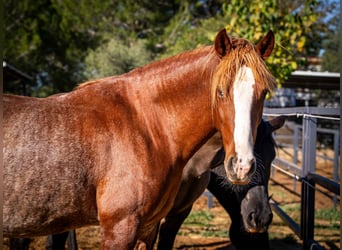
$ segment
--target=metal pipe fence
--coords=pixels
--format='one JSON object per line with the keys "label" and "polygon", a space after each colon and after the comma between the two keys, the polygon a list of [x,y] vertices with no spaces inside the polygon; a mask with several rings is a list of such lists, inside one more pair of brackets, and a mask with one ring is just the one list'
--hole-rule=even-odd
{"label": "metal pipe fence", "polygon": [[[291,163],[280,159],[275,159],[273,166],[276,166],[286,172],[296,180],[301,181],[301,212],[300,226],[291,217],[284,212],[274,200],[271,204],[274,210],[303,241],[303,250],[314,249],[323,249],[321,245],[314,240],[315,189],[315,185],[319,185],[328,190],[336,195],[340,195],[340,187],[338,175],[338,161],[340,153],[339,136],[339,132],[330,130],[317,128],[317,119],[340,120],[340,108],[298,107],[295,108],[284,108],[276,109],[264,108],[264,116],[273,116],[284,115],[289,116],[302,117],[302,126],[298,127],[294,132],[294,151],[298,152],[299,148],[299,139],[300,133],[299,129],[301,129],[302,139],[302,166],[298,168],[298,158],[296,154],[294,158],[295,163]],[[334,133],[334,180],[329,179],[316,173],[316,145],[318,132],[330,133]]]}

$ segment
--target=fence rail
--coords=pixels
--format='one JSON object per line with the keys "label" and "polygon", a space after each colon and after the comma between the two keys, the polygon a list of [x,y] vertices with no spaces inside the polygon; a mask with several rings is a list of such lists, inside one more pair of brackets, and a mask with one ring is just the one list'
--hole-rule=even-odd
{"label": "fence rail", "polygon": [[[281,159],[276,159],[272,165],[273,168],[277,168],[281,170],[285,173],[293,177],[302,184],[301,191],[301,219],[299,225],[287,214],[283,211],[275,201],[271,200],[271,205],[275,211],[303,241],[303,250],[320,249],[324,248],[314,240],[314,220],[315,184],[319,185],[337,195],[340,195],[340,186],[337,176],[338,176],[337,169],[334,168],[334,181],[320,175],[316,174],[316,146],[317,132],[328,132],[317,128],[317,119],[340,120],[340,108],[299,107],[294,108],[280,108],[278,109],[264,108],[264,116],[273,116],[284,115],[289,116],[302,117],[302,124],[301,128],[302,132],[302,164],[301,168],[294,164]],[[338,151],[338,155],[334,157],[334,164],[338,164],[338,156],[340,151],[339,138],[339,133],[334,131],[334,149]],[[294,145],[298,150],[299,129],[295,133],[298,142],[294,141]]]}

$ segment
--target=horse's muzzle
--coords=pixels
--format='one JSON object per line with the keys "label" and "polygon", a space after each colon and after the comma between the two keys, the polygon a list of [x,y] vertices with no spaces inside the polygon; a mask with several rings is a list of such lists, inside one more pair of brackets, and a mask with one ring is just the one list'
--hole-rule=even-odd
{"label": "horse's muzzle", "polygon": [[250,233],[263,233],[267,231],[270,224],[271,224],[273,216],[272,212],[269,208],[269,211],[263,211],[262,210],[263,214],[257,214],[256,212],[252,212],[246,217],[248,218],[244,218],[244,224],[247,232]]}
{"label": "horse's muzzle", "polygon": [[240,163],[238,161],[235,157],[230,157],[228,161],[224,163],[227,175],[229,180],[232,184],[239,185],[245,185],[249,183],[256,169],[256,164],[255,159],[250,160],[247,165],[243,165]]}

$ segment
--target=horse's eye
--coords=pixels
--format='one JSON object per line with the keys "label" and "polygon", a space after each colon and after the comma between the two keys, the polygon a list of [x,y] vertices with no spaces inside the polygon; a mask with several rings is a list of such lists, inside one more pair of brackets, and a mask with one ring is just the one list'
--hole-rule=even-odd
{"label": "horse's eye", "polygon": [[219,88],[218,91],[218,95],[220,98],[224,98],[224,95],[222,89]]}

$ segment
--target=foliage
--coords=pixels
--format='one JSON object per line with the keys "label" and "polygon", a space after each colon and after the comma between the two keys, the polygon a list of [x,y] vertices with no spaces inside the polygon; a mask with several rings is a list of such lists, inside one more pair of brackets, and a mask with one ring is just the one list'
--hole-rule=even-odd
{"label": "foliage", "polygon": [[134,42],[127,44],[120,40],[113,38],[106,43],[94,50],[90,51],[85,60],[85,75],[87,79],[91,79],[105,77],[115,75],[122,74],[145,64],[151,60],[151,53],[147,50],[143,40],[138,40]]}
{"label": "foliage", "polygon": [[337,2],[333,2],[332,7],[334,7],[334,14],[332,18],[328,21],[326,27],[326,31],[324,32],[325,36],[322,43],[322,47],[324,51],[322,58],[322,70],[325,71],[336,72],[340,72],[341,62],[341,55],[340,57],[342,51],[340,46],[341,42],[340,17],[339,13],[335,13],[340,9]]}
{"label": "foliage", "polygon": [[178,52],[191,46],[195,47],[202,44],[212,43],[217,32],[223,27],[225,27],[229,35],[243,37],[254,42],[258,42],[270,29],[274,31],[276,38],[276,44],[272,55],[267,61],[269,67],[280,83],[284,80],[297,68],[300,62],[299,55],[306,53],[305,46],[308,42],[306,38],[307,34],[311,32],[310,28],[315,22],[317,18],[317,13],[313,11],[317,5],[317,1],[289,1],[269,0],[267,1],[233,0],[228,3],[223,3],[221,14],[202,20],[198,26],[190,28],[191,32],[182,32],[176,43],[168,49],[168,52]]}
{"label": "foliage", "polygon": [[67,0],[63,1],[53,0],[38,0],[33,3],[27,0],[9,0],[4,2],[6,11],[4,16],[5,30],[5,39],[6,43],[3,51],[4,59],[11,64],[35,78],[33,84],[43,88],[43,92],[36,90],[36,95],[46,95],[56,92],[67,91],[73,88],[74,85],[82,80],[82,63],[88,48],[96,47],[100,43],[101,35],[98,31],[102,26],[103,21],[101,15],[108,6],[108,4],[99,4],[89,0],[78,2]]}
{"label": "foliage", "polygon": [[340,32],[336,33],[335,33],[333,37],[324,44],[324,47],[325,51],[322,57],[322,70],[325,71],[336,72],[340,72],[341,62],[341,57],[338,55],[341,55],[341,49],[339,49],[339,44]]}
{"label": "foliage", "polygon": [[316,21],[317,15],[313,10],[318,2],[314,0],[310,1],[304,1],[304,3],[298,6],[292,1],[268,0],[270,1],[240,1],[234,0],[231,5],[225,6],[225,16],[231,17],[230,23],[226,27],[229,33],[236,33],[252,41],[257,41],[261,39],[263,35],[270,29],[275,33],[276,39],[275,47],[271,57],[267,61],[270,68],[273,73],[277,78],[279,83],[287,78],[298,66],[298,55],[303,52],[306,41],[306,34],[310,32],[310,26]]}
{"label": "foliage", "polygon": [[163,31],[164,26],[168,23],[169,19],[173,17],[177,11],[179,5],[179,1],[155,1],[143,0],[139,1],[131,0],[122,0],[117,3],[114,11],[116,16],[112,16],[114,25],[119,28],[114,30],[119,32],[122,36],[127,37],[147,38],[151,39],[152,37],[160,35]]}
{"label": "foliage", "polygon": [[306,52],[307,56],[319,56],[324,42],[328,39],[330,32],[336,33],[337,26],[336,22],[339,18],[340,14],[340,1],[336,0],[319,0],[317,6],[314,10],[317,16],[317,21],[311,25],[311,33],[307,33],[307,40],[311,42],[306,44]]}
{"label": "foliage", "polygon": [[224,1],[182,1],[178,11],[165,28],[161,40],[162,46],[165,50],[158,56],[165,57],[179,53],[183,51],[193,49],[197,47],[211,42],[208,38],[208,33],[214,32],[217,33],[226,23],[218,21],[207,26],[203,25],[201,21],[217,17],[222,10],[222,5]]}
{"label": "foliage", "polygon": [[178,5],[177,1],[136,1],[130,0],[116,1],[108,0],[98,1],[86,0],[82,1],[62,0],[38,0],[34,2],[27,0],[9,0],[4,3],[6,11],[4,16],[5,36],[6,44],[3,52],[4,60],[35,78],[32,84],[33,95],[40,96],[46,96],[56,92],[70,91],[76,84],[85,80],[84,67],[84,61],[88,52],[109,41],[109,36],[118,38],[124,42],[135,40],[141,38],[153,40],[153,37],[160,35],[169,18],[175,14]]}
{"label": "foliage", "polygon": [[[27,0],[9,0],[4,2],[4,38],[6,42],[3,52],[4,59],[35,79],[32,83],[33,95],[44,96],[57,92],[69,91],[78,83],[95,76],[89,74],[91,57],[101,60],[94,53],[104,54],[108,48],[114,59],[123,55],[113,51],[113,41],[117,41],[117,47],[127,52],[128,57],[126,61],[112,60],[102,64],[105,68],[100,75],[116,74],[117,67],[125,71],[142,64],[141,60],[131,59],[135,52],[144,61],[167,56],[203,45],[211,44],[217,32],[225,26],[229,34],[246,38],[256,42],[270,29],[274,31],[276,38],[275,52],[268,62],[273,72],[282,82],[301,62],[298,58],[308,55],[318,55],[324,43],[327,58],[333,56],[334,50],[329,50],[333,29],[328,27],[329,14],[336,6],[337,1],[332,1],[304,0],[289,1],[271,0],[260,1],[242,0],[232,0],[228,2],[223,0],[181,0],[160,1],[106,0],[98,1],[86,0],[82,1],[62,0],[38,0],[34,2]],[[96,67],[98,72],[102,71],[99,63],[91,66]],[[129,65],[115,65],[124,63]]]}

